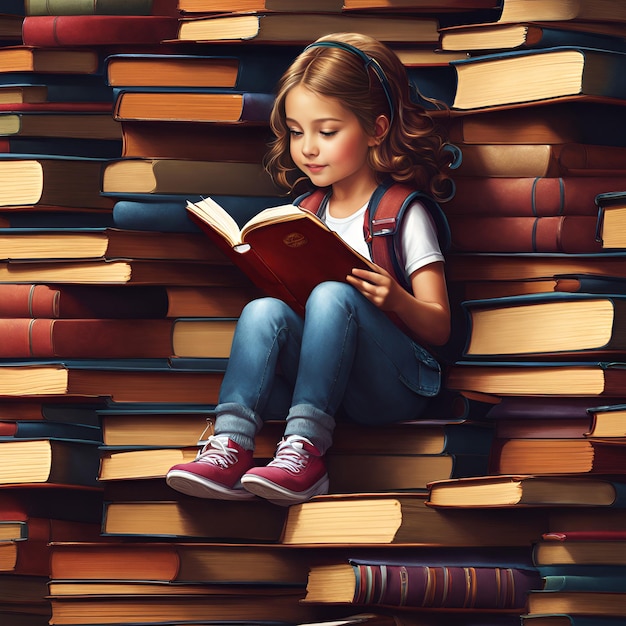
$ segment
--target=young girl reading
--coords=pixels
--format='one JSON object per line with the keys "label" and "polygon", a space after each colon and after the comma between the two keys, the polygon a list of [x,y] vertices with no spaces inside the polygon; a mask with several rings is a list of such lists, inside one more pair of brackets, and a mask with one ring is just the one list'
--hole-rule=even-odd
{"label": "young girl reading", "polygon": [[[245,307],[238,322],[216,410],[214,433],[194,461],[174,466],[167,474],[168,486],[196,497],[243,500],[259,496],[284,506],[305,501],[329,490],[324,455],[331,445],[337,414],[361,424],[377,425],[418,418],[429,398],[439,393],[441,368],[425,346],[444,345],[450,334],[450,315],[443,260],[434,221],[422,202],[414,201],[402,219],[397,255],[409,289],[405,289],[382,266],[376,271],[354,269],[344,282],[320,283],[309,296],[303,318],[279,300],[267,297],[254,300]],[[390,48],[364,35],[348,33],[325,36],[305,49],[281,78],[270,123],[276,138],[268,154],[267,167],[276,182],[290,190],[305,177],[316,187],[328,190],[322,216],[327,225],[364,256],[371,258],[363,227],[365,211],[374,192],[383,181],[409,184],[440,200],[448,194],[451,183],[446,173],[450,160],[445,141],[427,112],[412,101],[405,68]],[[255,436],[266,419],[287,419],[284,435],[269,465],[255,467],[253,453]]]}

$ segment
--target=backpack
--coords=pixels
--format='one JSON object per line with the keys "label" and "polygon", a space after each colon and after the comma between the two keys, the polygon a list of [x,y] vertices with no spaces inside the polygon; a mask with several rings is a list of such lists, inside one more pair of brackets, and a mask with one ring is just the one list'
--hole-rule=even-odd
{"label": "backpack", "polygon": [[[450,248],[451,237],[448,222],[439,204],[430,196],[407,185],[396,183],[382,183],[373,193],[365,213],[363,226],[364,234],[373,262],[387,270],[396,281],[408,291],[412,291],[405,276],[404,269],[400,266],[396,250],[400,249],[400,230],[402,219],[407,208],[417,200],[426,207],[435,224],[441,251],[445,254]],[[323,189],[303,194],[295,200],[294,204],[314,213],[322,217],[330,198],[330,191]]]}

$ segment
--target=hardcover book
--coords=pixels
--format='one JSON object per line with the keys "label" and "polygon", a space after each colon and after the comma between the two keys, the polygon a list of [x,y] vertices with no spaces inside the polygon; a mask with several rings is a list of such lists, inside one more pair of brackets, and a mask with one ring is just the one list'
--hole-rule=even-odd
{"label": "hardcover book", "polygon": [[[343,281],[354,267],[369,268],[371,263],[349,246],[320,219],[312,213],[293,205],[284,205],[266,209],[248,221],[241,231],[235,220],[210,197],[197,202],[187,202],[187,209],[210,239],[216,243],[251,279],[256,285],[268,293],[282,299],[301,312],[312,288],[325,279]],[[306,268],[306,272],[300,272],[297,268]]]}

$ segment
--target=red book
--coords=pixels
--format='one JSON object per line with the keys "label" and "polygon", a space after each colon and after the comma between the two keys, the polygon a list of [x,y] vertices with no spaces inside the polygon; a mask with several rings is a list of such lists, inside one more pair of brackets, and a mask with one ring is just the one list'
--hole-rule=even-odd
{"label": "red book", "polygon": [[[90,319],[2,318],[0,322],[0,332],[4,337],[0,353],[0,357],[24,359],[32,358],[45,359],[49,358],[82,359],[168,358],[172,356],[185,356],[228,357],[236,320],[232,319],[147,319],[139,321],[131,319]],[[200,347],[202,354],[195,354]]]}
{"label": "red book", "polygon": [[163,41],[176,39],[178,31],[178,18],[171,16],[101,15],[57,15],[55,16],[26,16],[23,23],[22,36],[24,45],[42,47],[87,46],[100,45],[113,46],[122,44],[133,45],[141,45],[158,44]]}
{"label": "red book", "polygon": [[471,216],[461,215],[449,215],[448,220],[451,232],[453,249],[460,252],[502,252],[506,253],[555,252],[581,254],[602,252],[604,248],[595,238],[597,218],[593,216],[565,215],[546,217],[511,217],[496,215],[475,215]]}
{"label": "red book", "polygon": [[313,566],[310,570],[305,601],[331,604],[344,603],[366,606],[374,606],[477,610],[507,610],[522,609],[525,605],[526,595],[530,590],[542,588],[539,572],[532,568],[425,565],[402,564],[400,560],[396,563],[364,562],[352,560],[347,563]]}
{"label": "red book", "polygon": [[445,206],[445,210],[448,215],[493,215],[514,217],[519,216],[539,217],[565,215],[578,215],[597,216],[598,208],[595,202],[596,196],[601,193],[623,191],[626,187],[626,175],[621,176],[519,177],[460,177],[456,179],[456,194]]}

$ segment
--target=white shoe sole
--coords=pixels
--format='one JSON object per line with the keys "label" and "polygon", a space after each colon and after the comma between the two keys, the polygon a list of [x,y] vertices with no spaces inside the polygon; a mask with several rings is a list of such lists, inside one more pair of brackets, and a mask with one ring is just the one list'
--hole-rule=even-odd
{"label": "white shoe sole", "polygon": [[329,479],[327,475],[323,477],[315,484],[305,491],[301,492],[295,492],[287,489],[271,481],[253,474],[245,474],[241,480],[242,484],[246,490],[255,495],[265,499],[279,506],[288,506],[308,501],[314,496],[328,493]]}
{"label": "white shoe sole", "polygon": [[188,495],[200,498],[227,500],[250,500],[255,498],[255,495],[242,488],[230,489],[224,486],[192,473],[179,470],[172,470],[167,474],[166,483],[175,490]]}

